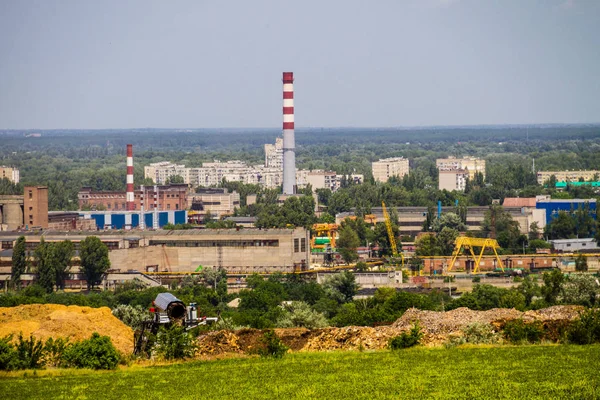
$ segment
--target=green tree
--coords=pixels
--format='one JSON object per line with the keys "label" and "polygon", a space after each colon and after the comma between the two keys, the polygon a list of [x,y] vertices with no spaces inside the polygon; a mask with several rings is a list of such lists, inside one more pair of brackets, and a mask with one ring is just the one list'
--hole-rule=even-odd
{"label": "green tree", "polygon": [[444,213],[441,217],[434,220],[433,223],[433,231],[437,232],[437,233],[441,232],[444,228],[448,228],[453,229],[459,232],[467,230],[467,227],[460,216],[454,213]]}
{"label": "green tree", "polygon": [[576,222],[574,218],[568,213],[564,211],[559,211],[558,215],[551,220],[549,224],[546,225],[545,230],[546,235],[551,239],[561,239],[574,238],[576,229]]}
{"label": "green tree", "polygon": [[73,242],[66,240],[54,244],[54,260],[55,282],[58,289],[64,290],[65,286],[65,280],[68,278],[72,264],[72,260],[75,253]]}
{"label": "green tree", "polygon": [[344,261],[348,264],[359,258],[358,257],[357,249],[360,244],[360,240],[357,233],[349,226],[345,226],[340,229],[339,234],[339,238],[336,243],[337,248],[342,257]]}
{"label": "green tree", "polygon": [[547,304],[552,305],[556,304],[561,293],[563,285],[565,281],[565,277],[559,269],[556,269],[551,272],[545,272],[543,275],[544,286],[542,288],[542,294]]}
{"label": "green tree", "polygon": [[52,293],[54,287],[56,275],[54,268],[55,260],[54,253],[55,255],[54,243],[46,243],[43,237],[42,237],[34,252],[34,260],[36,264],[36,279],[38,284],[48,293]]}
{"label": "green tree", "polygon": [[167,186],[169,184],[181,184],[185,183],[183,177],[179,175],[174,175],[167,178],[166,182]]}
{"label": "green tree", "polygon": [[359,287],[356,282],[354,274],[349,271],[346,271],[332,275],[323,284],[325,290],[328,295],[340,303],[350,302],[358,291]]}
{"label": "green tree", "polygon": [[26,272],[27,266],[26,241],[25,236],[20,236],[17,240],[13,249],[12,261],[11,276],[11,282],[12,286],[18,290],[21,286],[21,276]]}
{"label": "green tree", "polygon": [[587,272],[588,268],[587,257],[583,256],[582,254],[578,254],[578,255],[575,260],[575,270],[579,272]]}
{"label": "green tree", "polygon": [[88,289],[92,289],[101,282],[105,274],[110,267],[110,261],[108,255],[108,248],[97,236],[90,236],[80,242],[80,248],[79,250],[81,262],[81,271],[84,275],[86,279]]}
{"label": "green tree", "polygon": [[445,227],[437,234],[436,238],[437,246],[441,254],[447,256],[452,255],[455,245],[455,239],[459,236],[459,232],[455,229],[447,227]]}
{"label": "green tree", "polygon": [[528,238],[531,242],[531,240],[535,240],[540,238],[540,229],[537,221],[535,221],[531,223],[529,229]]}
{"label": "green tree", "polygon": [[435,234],[427,234],[417,238],[415,243],[416,251],[416,256],[435,256],[441,254],[436,238]]}
{"label": "green tree", "polygon": [[525,298],[525,304],[528,308],[532,302],[534,297],[541,295],[541,291],[540,287],[530,276],[526,276],[523,280],[523,282],[518,286],[516,290],[520,292]]}

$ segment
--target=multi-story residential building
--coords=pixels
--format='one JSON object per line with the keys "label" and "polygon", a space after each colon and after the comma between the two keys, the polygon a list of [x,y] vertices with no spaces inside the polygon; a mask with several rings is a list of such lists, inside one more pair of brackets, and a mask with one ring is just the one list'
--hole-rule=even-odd
{"label": "multi-story residential building", "polygon": [[582,179],[585,181],[599,181],[598,177],[600,176],[600,171],[596,170],[582,170],[577,171],[537,171],[537,180],[538,184],[542,185],[547,181],[553,176],[555,176],[557,182],[576,182]]}
{"label": "multi-story residential building", "polygon": [[402,157],[396,157],[392,158],[382,159],[372,163],[372,170],[373,176],[376,181],[383,182],[387,182],[390,177],[394,176],[401,177],[409,173],[409,160]]}
{"label": "multi-story residential building", "polygon": [[144,177],[152,179],[155,184],[162,185],[166,184],[169,178],[176,176],[180,176],[183,178],[183,182],[189,184],[190,182],[189,172],[190,168],[185,168],[185,165],[179,165],[167,161],[154,163],[144,167]]}
{"label": "multi-story residential building", "polygon": [[485,169],[486,165],[485,160],[474,157],[465,157],[461,158],[449,157],[450,158],[436,159],[436,166],[440,171],[445,170],[467,170],[469,175],[469,179],[474,179],[476,172],[482,173],[485,179]]}
{"label": "multi-story residential building", "polygon": [[460,191],[464,191],[466,184],[466,182],[469,177],[469,171],[465,169],[457,169],[453,170],[439,170],[439,190],[446,190],[451,191],[455,190]]}
{"label": "multi-story residential building", "polygon": [[264,144],[265,156],[265,167],[275,168],[279,169],[283,169],[283,138],[279,137],[276,140],[275,144]]}
{"label": "multi-story residential building", "polygon": [[19,183],[20,179],[20,176],[19,171],[17,168],[5,166],[0,166],[0,179],[4,179],[5,178],[12,182],[13,183]]}

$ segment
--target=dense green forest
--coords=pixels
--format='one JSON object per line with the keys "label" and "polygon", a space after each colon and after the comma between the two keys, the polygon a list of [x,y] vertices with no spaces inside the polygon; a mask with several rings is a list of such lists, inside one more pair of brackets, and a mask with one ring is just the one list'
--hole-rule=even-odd
{"label": "dense green forest", "polygon": [[[354,207],[368,209],[384,200],[392,206],[409,205],[429,206],[440,200],[448,206],[457,199],[464,205],[489,205],[492,199],[502,199],[508,196],[529,196],[542,193],[555,193],[538,185],[532,167],[535,158],[535,170],[600,169],[600,125],[539,125],[535,126],[481,126],[471,127],[298,129],[296,135],[298,168],[334,170],[338,173],[360,173],[365,175],[366,185],[350,186],[334,194],[325,192],[319,193],[320,202],[328,206],[331,214]],[[194,167],[208,161],[238,159],[255,164],[263,163],[264,156],[263,144],[274,142],[280,131],[275,129],[253,129],[247,130],[225,129],[183,130],[140,129],[132,130],[72,131],[68,130],[38,131],[0,131],[0,164],[16,166],[21,170],[21,184],[43,184],[49,186],[50,210],[71,210],[77,208],[77,192],[84,185],[99,190],[125,190],[125,152],[127,143],[134,144],[135,180],[137,184],[143,183],[143,166],[153,162],[168,160]],[[486,182],[473,182],[465,193],[438,192],[435,158],[453,156],[481,156],[487,160]],[[371,177],[371,161],[390,156],[403,156],[410,159],[412,173],[401,180],[393,180],[387,184],[375,184]],[[567,197],[596,197],[589,188],[570,188]],[[3,183],[0,187],[0,193],[18,192],[19,188]],[[26,137],[33,132],[42,133],[42,137]]]}

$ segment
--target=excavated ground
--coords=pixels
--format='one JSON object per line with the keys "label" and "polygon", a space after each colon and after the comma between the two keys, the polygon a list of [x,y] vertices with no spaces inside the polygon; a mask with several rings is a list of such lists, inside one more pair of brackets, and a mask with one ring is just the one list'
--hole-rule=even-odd
{"label": "excavated ground", "polygon": [[0,308],[0,337],[12,334],[15,339],[21,332],[26,339],[31,333],[34,337],[45,341],[48,338],[69,338],[73,342],[89,338],[93,332],[97,332],[101,335],[109,336],[115,347],[124,354],[130,354],[133,349],[133,333],[132,329],[113,316],[110,309],[106,307],[97,308],[48,304],[33,304],[13,307]]}
{"label": "excavated ground", "polygon": [[[423,345],[434,346],[444,344],[452,335],[462,335],[463,329],[474,323],[483,323],[492,325],[498,331],[510,320],[522,319],[526,322],[541,321],[551,339],[558,339],[559,329],[577,318],[583,306],[554,306],[536,311],[521,312],[514,309],[494,309],[486,311],[474,311],[467,308],[460,308],[446,312],[423,311],[416,309],[410,309],[392,325],[375,327],[360,327],[354,326],[339,328],[327,328],[311,330],[302,328],[284,329],[274,329],[277,336],[293,351],[311,351],[354,350],[361,349],[370,350],[387,348],[388,340],[410,329],[417,320],[424,335],[422,341]],[[261,345],[260,340],[265,331],[253,329],[243,329],[238,331],[215,331],[199,336],[198,340],[200,356],[215,356],[229,353],[244,354],[251,354]]]}

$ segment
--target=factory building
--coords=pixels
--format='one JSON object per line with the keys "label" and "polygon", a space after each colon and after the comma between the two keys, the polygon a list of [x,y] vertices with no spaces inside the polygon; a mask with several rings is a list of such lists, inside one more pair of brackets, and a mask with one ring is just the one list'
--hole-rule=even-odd
{"label": "factory building", "polygon": [[236,191],[230,192],[225,188],[200,188],[194,193],[187,194],[188,207],[191,220],[193,215],[194,222],[200,222],[209,213],[215,218],[232,215],[235,209],[240,207],[240,195]]}
{"label": "factory building", "polygon": [[590,213],[594,219],[597,219],[596,212],[597,206],[596,208],[597,203],[596,199],[551,199],[550,196],[542,195],[536,197],[536,208],[541,209],[545,211],[545,220],[546,224],[550,223],[553,219],[557,217],[560,211],[571,213],[580,208],[587,206],[589,206]]}
{"label": "factory building", "polygon": [[187,223],[187,210],[180,210],[178,211],[157,211],[139,212],[123,211],[119,212],[115,211],[82,211],[78,214],[85,219],[89,219],[94,220],[98,229],[126,230],[140,228],[149,228],[158,229],[163,227],[168,224],[182,224]]}
{"label": "factory building", "polygon": [[0,179],[7,179],[11,182],[17,184],[15,183],[19,183],[20,179],[20,174],[18,169],[13,167],[4,166],[0,166]]}
{"label": "factory building", "polygon": [[[185,210],[187,207],[187,200],[188,186],[185,184],[169,184],[171,185],[149,186],[144,186],[134,191],[133,210],[141,210],[142,204],[145,210],[152,210],[156,207],[160,210],[168,211],[173,210]],[[95,191],[88,187],[84,187],[78,192],[79,209],[115,211],[127,211],[126,191]]]}
{"label": "factory building", "polygon": [[387,182],[391,176],[395,176],[400,178],[409,173],[409,160],[402,157],[395,157],[393,158],[381,159],[372,163],[372,171],[375,181],[382,182]]}
{"label": "factory building", "polygon": [[48,228],[48,188],[45,186],[26,186],[24,189],[24,195],[4,195],[0,196],[0,230],[5,231],[9,231],[19,229]]}
{"label": "factory building", "polygon": [[[221,267],[230,273],[293,272],[307,267],[310,253],[309,232],[301,227],[294,229],[223,229],[219,230],[205,229],[174,231],[155,230],[157,231],[102,232],[94,233],[109,249],[111,269],[123,272],[129,271],[179,273],[188,273],[197,271],[201,265],[204,268]],[[28,249],[34,249],[43,237],[46,242],[56,242],[70,239],[76,246],[90,234],[51,232],[40,234],[25,233]],[[12,249],[16,240],[21,234],[0,233],[0,240],[3,251]],[[9,261],[10,254],[2,252],[2,261]],[[10,262],[6,267],[1,272],[10,272]]]}
{"label": "factory building", "polygon": [[578,171],[537,171],[537,180],[538,184],[542,185],[547,181],[553,176],[555,177],[557,182],[578,182],[579,180],[590,181],[599,181],[598,177],[600,176],[600,171],[596,170],[583,170]]}
{"label": "factory building", "polygon": [[[398,225],[400,232],[400,236],[404,235],[414,237],[423,231],[423,226],[426,220],[428,211],[427,207],[387,207],[396,211],[398,216]],[[504,211],[508,212],[515,221],[519,223],[521,233],[526,234],[529,232],[529,228],[532,222],[537,222],[541,230],[545,225],[545,214],[544,210],[528,209],[521,207],[504,207]],[[479,231],[486,214],[490,208],[486,206],[474,206],[467,208],[466,224],[469,231]],[[384,222],[382,207],[372,207],[371,212],[374,216],[374,222]],[[336,215],[336,223],[340,224],[346,217],[353,216],[355,212],[344,212]],[[442,213],[456,213],[456,207],[442,207]]]}

